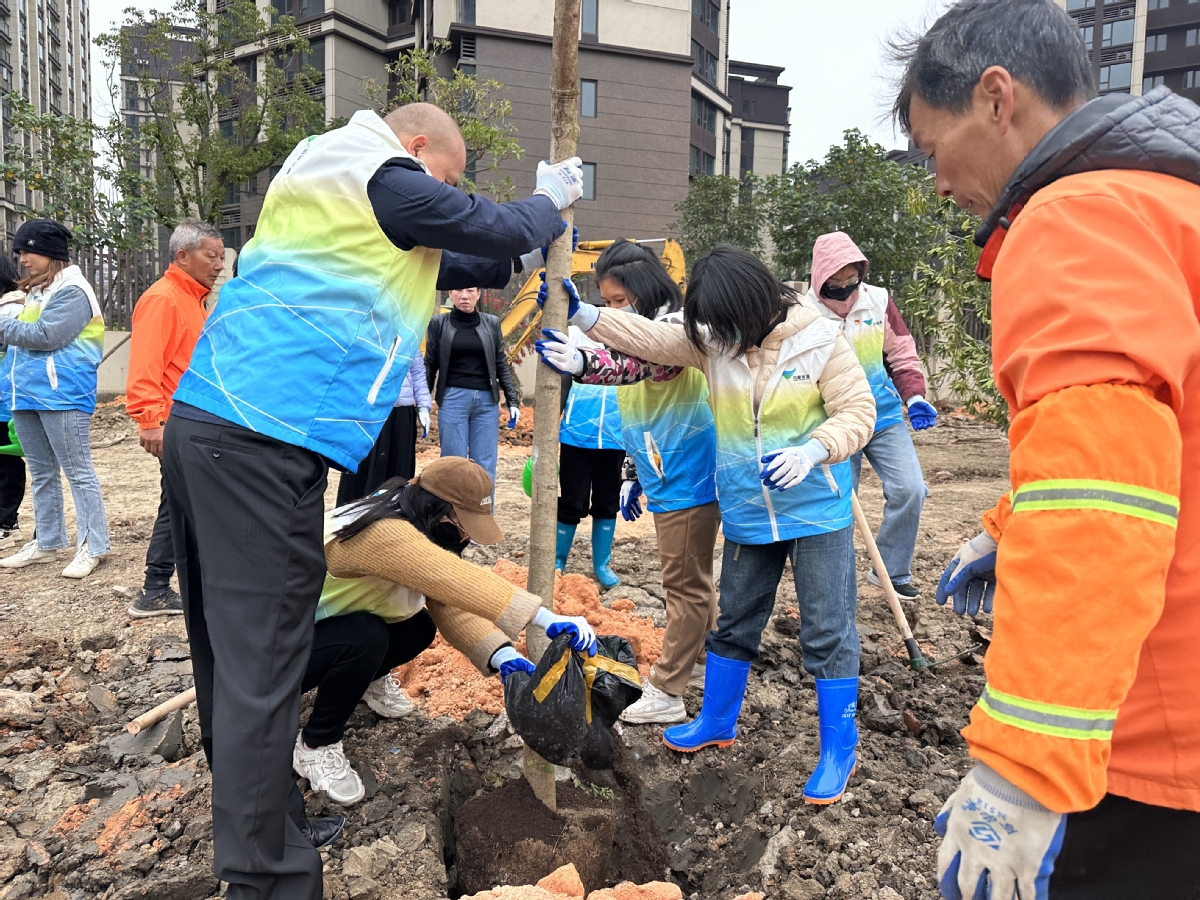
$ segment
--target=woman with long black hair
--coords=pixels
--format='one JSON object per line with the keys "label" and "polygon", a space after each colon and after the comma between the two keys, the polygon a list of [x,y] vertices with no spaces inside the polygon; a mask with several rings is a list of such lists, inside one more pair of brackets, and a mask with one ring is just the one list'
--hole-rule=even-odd
{"label": "woman with long black hair", "polygon": [[463,561],[459,555],[471,541],[490,545],[504,538],[491,513],[492,481],[480,464],[457,457],[444,457],[429,464],[411,483],[392,478],[371,496],[333,511],[326,519],[325,551],[328,573],[317,610],[312,650],[302,690],[318,689],[311,715],[295,741],[293,768],[337,803],[349,805],[365,796],[362,781],[346,759],[341,742],[346,724],[360,699],[382,717],[400,717],[414,710],[390,672],[430,646],[438,632],[486,675],[535,670],[533,664],[514,649],[511,642],[531,623],[545,629],[550,638],[571,631],[574,649],[595,654],[596,634],[583,618],[558,616],[541,606],[540,599],[487,570]]}

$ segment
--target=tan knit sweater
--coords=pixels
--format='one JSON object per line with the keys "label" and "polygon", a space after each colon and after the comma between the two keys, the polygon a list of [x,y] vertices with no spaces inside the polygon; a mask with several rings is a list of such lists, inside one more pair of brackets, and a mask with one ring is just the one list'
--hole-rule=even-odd
{"label": "tan knit sweater", "polygon": [[349,540],[331,540],[325,547],[328,572],[340,578],[378,576],[420,592],[426,599],[428,609],[443,637],[486,675],[491,673],[487,663],[494,652],[506,642],[516,639],[540,607],[540,598],[513,585],[489,570],[468,563],[431,542],[411,524],[398,518],[374,522]]}

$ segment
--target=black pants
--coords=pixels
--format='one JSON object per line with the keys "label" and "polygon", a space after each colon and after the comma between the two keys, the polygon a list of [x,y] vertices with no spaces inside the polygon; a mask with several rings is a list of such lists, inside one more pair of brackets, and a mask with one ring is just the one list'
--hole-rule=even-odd
{"label": "black pants", "polygon": [[169,587],[170,579],[175,569],[175,561],[171,530],[171,522],[167,499],[166,478],[160,461],[160,503],[147,551],[144,590],[148,596],[159,593]]}
{"label": "black pants", "polygon": [[1108,794],[1094,810],[1068,815],[1063,844],[1050,879],[1048,894],[1050,900],[1200,900],[1200,813],[1153,806]]}
{"label": "black pants", "polygon": [[621,481],[621,469],[625,454],[624,450],[586,449],[566,444],[560,444],[560,495],[557,508],[557,522],[568,525],[576,525],[589,514],[595,519],[615,519],[619,508]]}
{"label": "black pants", "polygon": [[436,627],[429,613],[423,609],[409,619],[390,624],[370,612],[356,612],[319,620],[315,626],[312,650],[301,688],[304,692],[318,688],[313,708],[303,731],[304,742],[310,749],[330,745],[342,739],[347,722],[370,683],[383,676],[396,667],[410,661],[432,644],[436,636]]}
{"label": "black pants", "polygon": [[417,411],[415,406],[403,406],[392,410],[368,456],[360,463],[356,473],[343,473],[338,486],[336,504],[340,506],[367,496],[390,478],[399,477],[411,480],[415,473],[416,459],[415,448],[417,433]]}
{"label": "black pants", "polygon": [[325,574],[322,527],[327,465],[317,454],[235,426],[224,427],[171,416],[166,427],[164,467],[171,523],[195,680],[203,746],[212,770],[212,805],[216,877],[228,882],[230,900],[319,900],[322,895],[322,863],[319,855],[287,812],[299,791],[290,764],[298,724],[301,683],[310,654],[315,612]]}
{"label": "black pants", "polygon": [[[23,457],[0,454],[0,529],[14,529],[18,523],[18,510],[24,498],[26,486],[26,467]],[[7,443],[7,422],[0,421],[0,441]]]}

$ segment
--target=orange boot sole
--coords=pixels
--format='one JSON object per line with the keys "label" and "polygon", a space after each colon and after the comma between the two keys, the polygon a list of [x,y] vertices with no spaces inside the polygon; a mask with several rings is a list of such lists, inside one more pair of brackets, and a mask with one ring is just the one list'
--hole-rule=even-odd
{"label": "orange boot sole", "polygon": [[694,747],[682,747],[674,745],[667,741],[664,736],[663,742],[668,748],[678,752],[693,753],[709,747],[726,748],[735,743],[736,738],[725,740],[707,742]]}
{"label": "orange boot sole", "polygon": [[844,795],[850,780],[856,774],[857,766],[855,765],[848,777],[846,781],[846,786],[840,794],[835,797],[827,799],[815,799],[811,798],[806,795],[803,798],[805,802],[811,805],[830,805],[841,800]]}

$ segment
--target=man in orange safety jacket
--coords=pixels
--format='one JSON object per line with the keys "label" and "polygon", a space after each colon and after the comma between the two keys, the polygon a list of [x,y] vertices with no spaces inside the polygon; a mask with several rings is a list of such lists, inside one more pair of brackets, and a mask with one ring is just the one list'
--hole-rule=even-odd
{"label": "man in orange safety jacket", "polygon": [[917,146],[935,162],[937,191],[986,218],[975,239],[984,248],[979,273],[992,279],[994,380],[1011,407],[1011,493],[984,516],[984,532],[960,549],[939,584],[938,602],[953,598],[957,612],[994,609],[994,639],[986,660],[987,684],[963,734],[977,763],[938,816],[940,889],[945,897],[1193,900],[1200,895],[1200,526],[1200,107],[1160,86],[1140,97],[1094,94],[1090,63],[1075,23],[1050,0],[960,0],[921,38],[900,51],[906,66],[895,111]]}

